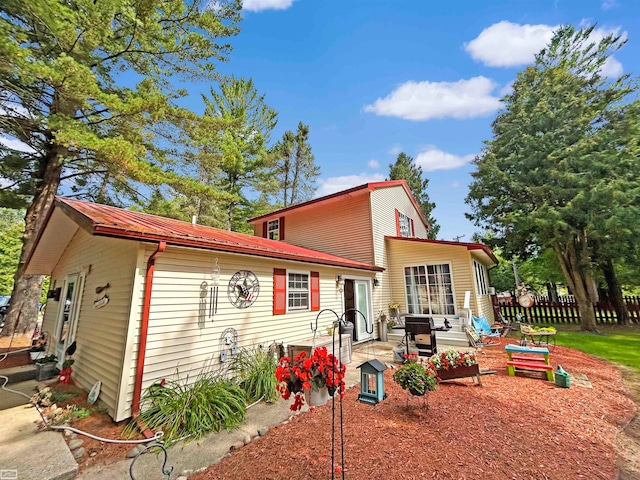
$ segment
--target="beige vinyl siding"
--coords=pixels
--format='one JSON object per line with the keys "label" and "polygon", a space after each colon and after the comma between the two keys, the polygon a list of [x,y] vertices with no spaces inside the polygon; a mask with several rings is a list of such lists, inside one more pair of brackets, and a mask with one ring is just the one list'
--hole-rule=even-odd
{"label": "beige vinyl siding", "polygon": [[493,308],[490,295],[481,295],[477,297],[477,312],[476,316],[485,316],[491,325],[495,321],[494,317]]}
{"label": "beige vinyl siding", "polygon": [[[381,286],[373,288],[373,295],[374,321],[381,310],[389,315],[388,305],[393,301],[398,301],[398,294],[392,290],[392,284],[396,281],[395,277],[390,277],[390,264],[384,236],[396,236],[397,232],[395,210],[397,209],[414,220],[415,237],[426,238],[427,234],[426,228],[422,222],[417,211],[401,185],[392,187],[378,188],[373,191],[370,198],[372,217],[372,236],[374,248],[374,264],[385,268],[385,271],[377,274]],[[401,283],[393,286],[398,290],[403,291],[404,285],[404,277],[401,277]]]}
{"label": "beige vinyl siding", "polygon": [[[118,392],[121,374],[134,273],[134,267],[137,251],[136,243],[124,240],[94,237],[79,228],[52,273],[52,285],[62,286],[66,275],[85,272],[86,276],[79,312],[76,338],[77,349],[74,355],[73,378],[76,383],[87,390],[99,379],[102,383],[100,398],[106,405],[110,414],[115,417]],[[43,328],[54,335],[56,320],[64,302],[58,302],[48,299]],[[109,304],[96,310],[92,302],[102,297],[105,292],[109,295]],[[95,292],[96,287],[107,284],[111,287],[98,296]],[[50,345],[49,350],[54,353],[56,346]]]}
{"label": "beige vinyl siding", "polygon": [[[465,291],[471,291],[473,300],[475,290],[473,283],[473,278],[470,255],[464,246],[440,245],[436,244],[397,240],[387,240],[389,259],[392,266],[388,272],[393,287],[392,300],[401,304],[400,312],[406,312],[406,295],[405,290],[404,267],[409,266],[431,264],[450,264],[451,269],[456,310],[457,315],[463,307]],[[472,304],[473,311],[478,311]]]}
{"label": "beige vinyl siding", "polygon": [[[334,202],[323,204],[318,208],[304,209],[300,212],[294,211],[285,213],[285,241],[288,243],[336,255],[370,264],[374,264],[374,258],[371,229],[371,213],[367,190],[351,197],[342,197]],[[257,235],[262,236],[261,227],[256,229]]]}
{"label": "beige vinyl siding", "polygon": [[[220,365],[221,335],[226,328],[233,328],[237,331],[239,347],[246,347],[261,344],[267,347],[273,342],[282,342],[286,345],[293,341],[312,337],[310,324],[315,321],[318,312],[305,311],[288,313],[283,315],[272,315],[273,301],[273,268],[282,268],[298,272],[318,271],[320,275],[320,309],[330,308],[340,313],[342,308],[340,292],[336,288],[336,275],[351,273],[362,275],[362,272],[238,255],[210,252],[169,246],[165,252],[157,258],[153,285],[143,383],[143,392],[150,384],[163,378],[189,377],[192,382],[207,364],[215,371]],[[233,274],[241,270],[251,270],[259,279],[260,291],[255,303],[246,309],[238,309],[231,304],[228,297],[228,283]],[[124,418],[129,415],[133,392],[139,333],[139,322],[132,330],[133,342],[122,412],[118,416]],[[210,276],[216,257],[220,268],[218,313],[209,319]],[[326,327],[336,318],[325,312],[318,322],[318,335],[326,334]],[[140,275],[144,274],[148,256],[155,251],[155,246],[147,246],[138,263]],[[140,282],[135,293],[136,310],[141,311],[144,292],[144,282]],[[204,289],[203,282],[208,282]]]}

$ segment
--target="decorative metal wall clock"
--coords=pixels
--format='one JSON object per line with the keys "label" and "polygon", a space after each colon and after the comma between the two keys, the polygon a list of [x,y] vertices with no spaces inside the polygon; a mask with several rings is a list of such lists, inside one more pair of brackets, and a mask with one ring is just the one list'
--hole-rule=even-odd
{"label": "decorative metal wall clock", "polygon": [[253,272],[246,270],[242,270],[235,273],[231,278],[228,285],[228,297],[231,303],[237,308],[246,308],[252,305],[258,297],[259,291],[259,280]]}

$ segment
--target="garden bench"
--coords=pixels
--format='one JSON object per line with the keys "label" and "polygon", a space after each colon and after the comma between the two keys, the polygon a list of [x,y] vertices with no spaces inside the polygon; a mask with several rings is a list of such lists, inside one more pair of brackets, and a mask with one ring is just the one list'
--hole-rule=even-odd
{"label": "garden bench", "polygon": [[[550,363],[549,356],[549,352],[547,348],[538,348],[521,346],[511,344],[504,346],[507,353],[507,367],[509,376],[515,376],[515,368],[540,371],[545,371],[548,381],[554,381],[553,367]],[[520,355],[512,355],[515,353]]]}

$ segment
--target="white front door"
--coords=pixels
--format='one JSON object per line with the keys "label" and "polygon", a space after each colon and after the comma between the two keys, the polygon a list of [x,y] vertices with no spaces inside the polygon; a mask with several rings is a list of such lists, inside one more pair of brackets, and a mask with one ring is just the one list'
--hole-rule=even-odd
{"label": "white front door", "polygon": [[370,303],[370,281],[354,280],[354,292],[355,308],[363,315],[356,314],[355,318],[356,328],[356,336],[358,341],[367,340],[372,338],[372,324]]}
{"label": "white front door", "polygon": [[57,368],[62,370],[62,365],[65,359],[65,353],[67,349],[75,339],[77,328],[77,323],[84,283],[84,274],[72,274],[65,278],[61,293],[59,314],[54,335],[54,341],[56,346],[55,353],[58,359]]}

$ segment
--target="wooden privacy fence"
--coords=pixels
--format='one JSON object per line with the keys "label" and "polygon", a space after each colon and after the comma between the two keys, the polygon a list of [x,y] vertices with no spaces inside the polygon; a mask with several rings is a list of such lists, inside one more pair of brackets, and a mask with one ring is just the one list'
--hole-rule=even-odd
{"label": "wooden privacy fence", "polygon": [[[513,297],[507,297],[499,298],[498,304],[503,317],[511,321],[518,321],[518,315],[522,316],[522,321],[534,324],[538,323],[553,324],[580,324],[580,315],[577,303],[573,296],[561,296],[557,302],[543,296],[534,296],[535,302],[533,306],[529,308],[521,307]],[[597,324],[617,324],[617,317],[610,301],[602,301],[593,306]],[[625,296],[624,299],[631,319],[636,322],[640,322],[640,296]]]}

